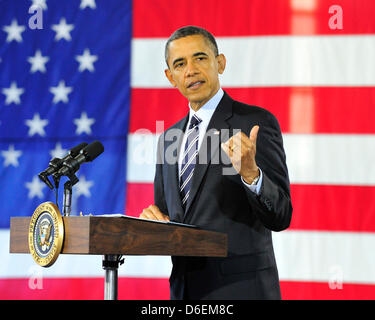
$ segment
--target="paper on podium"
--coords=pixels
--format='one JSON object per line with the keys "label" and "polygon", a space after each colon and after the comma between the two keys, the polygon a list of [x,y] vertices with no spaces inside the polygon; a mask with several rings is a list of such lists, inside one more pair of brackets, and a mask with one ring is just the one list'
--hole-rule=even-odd
{"label": "paper on podium", "polygon": [[144,221],[153,221],[151,222],[166,224],[179,226],[193,228],[198,228],[197,226],[193,225],[186,224],[177,222],[169,221],[163,221],[147,219],[139,218],[131,216],[128,216],[124,214],[104,214],[102,215],[92,215],[94,216],[101,217],[105,217],[118,218],[116,217],[131,219],[139,220]]}

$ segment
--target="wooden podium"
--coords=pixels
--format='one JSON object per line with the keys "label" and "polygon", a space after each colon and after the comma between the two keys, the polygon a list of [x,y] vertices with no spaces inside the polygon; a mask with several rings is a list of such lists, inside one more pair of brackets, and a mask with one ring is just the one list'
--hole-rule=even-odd
{"label": "wooden podium", "polygon": [[[126,217],[94,216],[72,216],[63,218],[64,228],[64,240],[61,254],[90,254],[103,256],[103,268],[105,272],[105,299],[110,300],[117,299],[118,266],[123,262],[122,255],[151,255],[223,257],[227,256],[227,234],[204,230],[190,226],[174,223],[170,223]],[[10,253],[29,253],[28,238],[28,232],[30,217],[12,217],[10,225]]]}

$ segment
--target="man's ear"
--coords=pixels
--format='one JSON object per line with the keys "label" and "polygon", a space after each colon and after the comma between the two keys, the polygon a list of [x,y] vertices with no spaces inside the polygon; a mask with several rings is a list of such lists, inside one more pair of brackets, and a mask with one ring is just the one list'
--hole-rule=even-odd
{"label": "man's ear", "polygon": [[218,72],[219,74],[223,74],[224,71],[226,66],[226,59],[224,55],[223,54],[219,54],[217,57],[218,65]]}
{"label": "man's ear", "polygon": [[173,87],[176,87],[176,82],[174,80],[171,72],[170,69],[165,69],[165,74],[167,78]]}

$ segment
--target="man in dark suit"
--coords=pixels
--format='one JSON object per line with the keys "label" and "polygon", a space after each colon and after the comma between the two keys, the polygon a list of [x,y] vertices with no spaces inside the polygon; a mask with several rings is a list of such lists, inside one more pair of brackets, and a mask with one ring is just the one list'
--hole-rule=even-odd
{"label": "man in dark suit", "polygon": [[269,112],[259,107],[246,105],[231,98],[220,88],[219,75],[225,71],[226,60],[224,54],[219,54],[215,38],[203,28],[188,26],[175,31],[166,43],[165,56],[168,68],[164,71],[168,79],[188,100],[190,109],[187,116],[165,131],[159,138],[154,189],[155,204],[143,210],[140,218],[180,222],[195,225],[212,231],[225,232],[228,236],[228,258],[172,257],[173,266],[170,282],[171,299],[281,299],[278,274],[272,242],[271,231],[282,231],[290,225],[292,210],[289,181],[281,133],[277,119]]}

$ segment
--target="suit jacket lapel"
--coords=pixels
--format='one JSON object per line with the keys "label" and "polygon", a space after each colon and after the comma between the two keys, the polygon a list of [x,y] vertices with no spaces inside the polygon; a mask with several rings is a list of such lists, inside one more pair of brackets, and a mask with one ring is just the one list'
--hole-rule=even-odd
{"label": "suit jacket lapel", "polygon": [[[177,136],[177,140],[171,142],[165,143],[164,152],[165,157],[164,159],[167,164],[167,176],[165,180],[168,184],[168,190],[172,193],[170,199],[172,199],[171,210],[170,214],[172,220],[178,222],[182,222],[184,214],[181,201],[179,189],[179,182],[178,165],[179,153],[181,149],[181,144],[185,129],[189,118],[189,114],[169,130],[168,130],[166,134],[170,133],[171,137],[164,137],[168,142],[172,136]],[[166,154],[173,151],[177,153],[172,157],[176,160],[172,163],[168,163],[168,158],[170,155]],[[172,147],[168,148],[173,143],[174,145],[172,149]],[[174,132],[170,130],[177,130]]]}
{"label": "suit jacket lapel", "polygon": [[[228,137],[221,136],[222,134],[228,133],[229,125],[227,121],[232,115],[232,105],[233,101],[225,92],[223,97],[213,114],[204,137],[199,151],[197,163],[195,167],[191,185],[190,194],[188,199],[184,217],[185,222],[192,204],[200,186],[204,176],[213,157],[218,160],[220,156],[216,153],[220,152],[220,142],[224,142]],[[219,135],[214,133],[219,131]]]}

